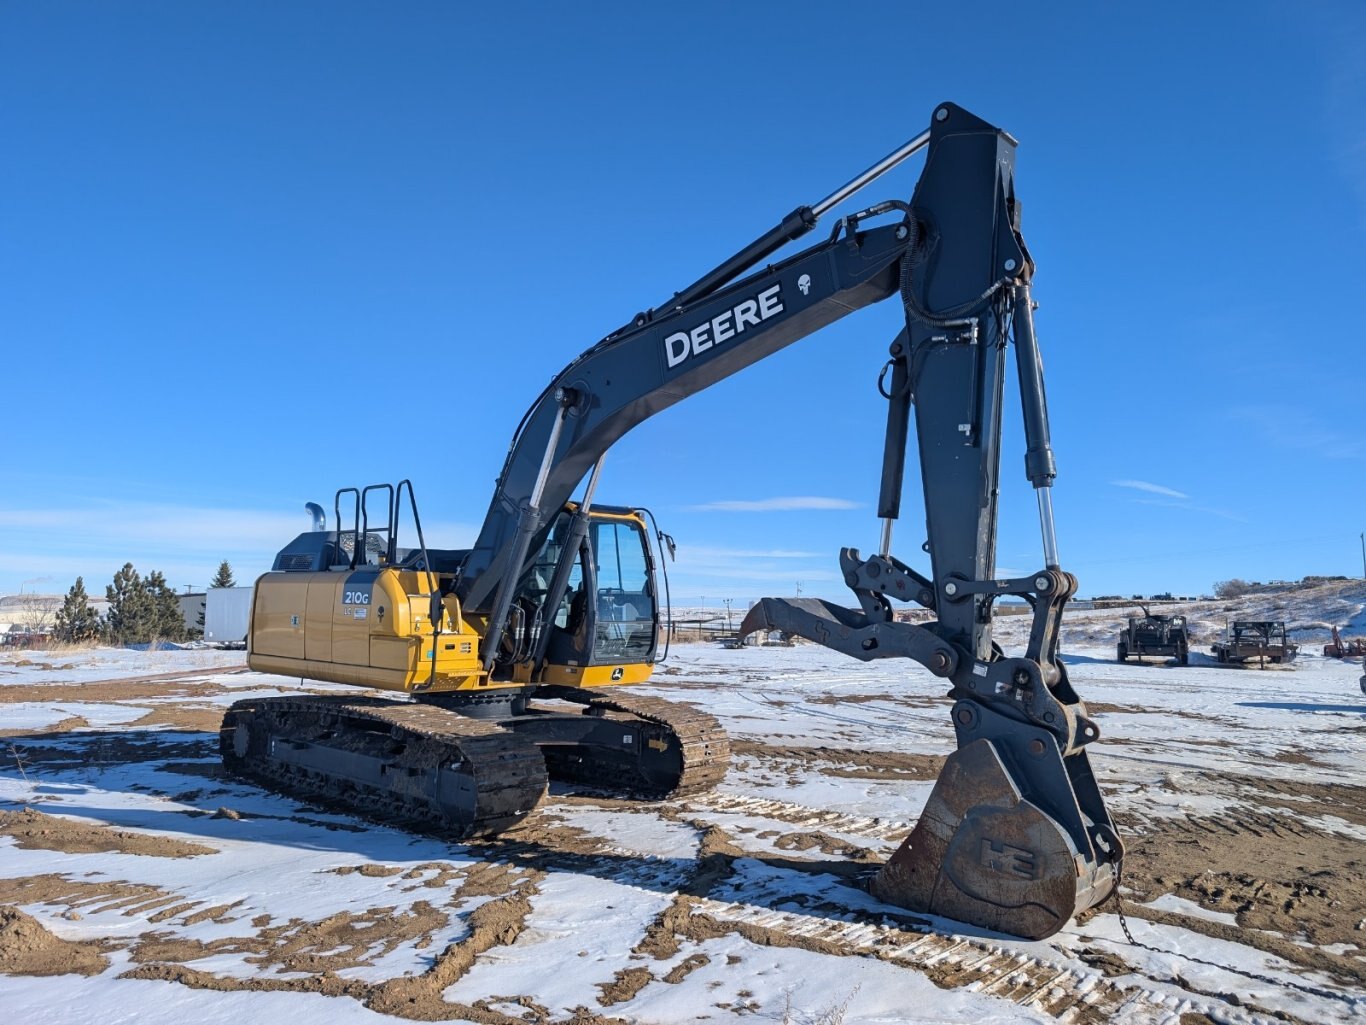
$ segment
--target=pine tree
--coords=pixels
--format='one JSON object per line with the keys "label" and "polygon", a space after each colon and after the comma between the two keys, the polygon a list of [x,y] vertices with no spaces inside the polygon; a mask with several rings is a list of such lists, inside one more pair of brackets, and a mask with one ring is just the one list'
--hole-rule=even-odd
{"label": "pine tree", "polygon": [[107,628],[110,639],[120,645],[150,641],[154,625],[154,611],[151,600],[139,575],[131,563],[127,563],[115,574],[112,584],[105,587],[110,606],[107,616]]}
{"label": "pine tree", "polygon": [[78,576],[77,580],[67,593],[62,607],[57,613],[54,633],[58,640],[70,643],[80,643],[98,639],[102,631],[102,625],[97,615],[89,603],[89,597],[84,587],[83,578]]}
{"label": "pine tree", "polygon": [[211,588],[230,588],[236,586],[228,560],[223,560],[220,565],[216,574],[209,586]]}
{"label": "pine tree", "polygon": [[174,642],[183,641],[186,636],[186,626],[177,593],[167,585],[163,573],[153,570],[142,583],[150,611],[151,630],[146,640],[159,639]]}

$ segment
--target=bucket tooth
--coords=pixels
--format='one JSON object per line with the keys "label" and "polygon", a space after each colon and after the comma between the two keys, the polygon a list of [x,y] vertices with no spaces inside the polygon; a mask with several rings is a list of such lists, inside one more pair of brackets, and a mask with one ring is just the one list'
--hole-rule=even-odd
{"label": "bucket tooth", "polygon": [[950,755],[916,827],[876,877],[871,888],[875,896],[891,904],[1030,939],[1041,939],[1056,933],[1075,914],[1107,897],[1113,885],[1113,866],[1079,850],[1066,830],[1053,818],[1023,796],[993,741],[979,738]]}

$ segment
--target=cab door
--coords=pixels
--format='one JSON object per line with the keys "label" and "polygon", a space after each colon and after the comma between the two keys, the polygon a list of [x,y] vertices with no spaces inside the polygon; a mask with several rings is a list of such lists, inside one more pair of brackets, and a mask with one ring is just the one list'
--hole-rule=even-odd
{"label": "cab door", "polygon": [[653,663],[657,643],[658,610],[652,560],[644,527],[638,515],[594,514],[589,529],[590,548],[593,554],[594,616],[591,665]]}

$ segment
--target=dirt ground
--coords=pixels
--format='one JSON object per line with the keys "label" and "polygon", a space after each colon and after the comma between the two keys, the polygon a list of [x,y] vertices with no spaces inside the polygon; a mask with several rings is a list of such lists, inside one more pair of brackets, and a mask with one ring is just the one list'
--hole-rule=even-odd
{"label": "dirt ground", "polygon": [[[565,820],[573,811],[639,812],[637,803],[588,793],[569,793],[510,833],[469,846],[484,859],[471,866],[435,860],[410,867],[379,862],[338,866],[330,871],[388,882],[399,893],[431,896],[333,913],[316,919],[248,917],[235,905],[192,900],[154,882],[75,878],[59,872],[0,878],[0,975],[101,974],[115,949],[128,955],[122,978],[167,981],[198,990],[314,993],[350,998],[375,1011],[413,1020],[459,1019],[482,1023],[617,1022],[612,1012],[656,982],[677,986],[714,965],[712,955],[685,950],[719,937],[740,937],[760,947],[793,948],[836,957],[870,957],[914,969],[945,989],[1001,982],[991,949],[970,963],[897,945],[916,930],[916,916],[870,916],[837,903],[809,908],[833,917],[829,927],[813,932],[747,919],[726,903],[743,861],[761,857],[770,868],[864,886],[902,834],[846,816],[814,823],[800,806],[771,800],[759,809],[774,828],[729,830],[709,820],[725,799],[672,802],[651,809],[660,820],[697,830],[698,854],[674,896],[644,927],[630,964],[597,985],[597,1007],[556,1014],[530,994],[505,994],[460,1004],[442,996],[487,953],[518,942],[548,872],[578,871],[611,877],[622,859],[612,842]],[[1361,842],[1314,825],[1330,818],[1366,827],[1366,787],[1207,770],[1195,774],[1194,789],[1227,799],[1223,812],[1160,816],[1137,813],[1116,800],[1116,818],[1127,844],[1123,910],[1129,916],[1256,948],[1348,987],[1366,989],[1366,849]],[[1,731],[0,752],[15,751],[36,774],[89,764],[92,754],[106,767],[156,763],[192,788],[164,795],[211,807],[222,778],[210,757],[222,685],[171,678],[109,681],[81,686],[81,703],[157,701],[158,732],[92,734],[68,719],[46,729]],[[69,819],[56,805],[0,810],[0,833],[20,849],[73,853],[117,852],[151,866],[167,859],[224,859],[219,848],[146,832]],[[798,782],[815,777],[869,782],[933,781],[943,756],[735,739],[734,760]],[[1018,990],[1043,1011],[1074,1022],[1101,1023],[1133,996],[1121,981],[1141,971],[1123,955],[1096,947],[1078,955],[1110,980],[1087,995],[1043,993],[1025,966]],[[103,911],[144,918],[149,927],[132,939],[78,942],[63,939],[23,910],[41,904],[69,923]],[[426,969],[373,982],[353,974],[406,945],[430,953]],[[0,703],[67,700],[69,684],[0,687]],[[211,972],[195,964],[220,953],[240,955],[255,971],[245,976]],[[1237,923],[1143,905],[1168,893]],[[209,941],[182,936],[177,929],[201,922],[219,922],[227,933]],[[741,990],[719,1006],[738,1016],[759,1010]],[[1104,719],[1144,711],[1138,706],[1096,704],[1092,709]],[[1183,1025],[1219,1020],[1188,1009],[1178,1016]],[[298,822],[313,822],[309,808],[297,808]],[[223,805],[213,815],[238,816]],[[474,910],[456,911],[478,897]]]}
{"label": "dirt ground", "polygon": [[[1338,945],[1360,948],[1366,941],[1366,844],[1307,826],[1304,818],[1332,814],[1359,825],[1366,822],[1366,787],[1264,781],[1243,776],[1208,774],[1203,779],[1212,790],[1223,790],[1242,799],[1231,813],[1216,817],[1192,816],[1152,821],[1137,829],[1130,826],[1124,882],[1133,897],[1125,905],[1128,914],[1177,923],[1194,931],[1255,946],[1293,962],[1366,986],[1366,963],[1356,954],[1330,954],[1316,948]],[[1185,916],[1166,915],[1136,905],[1170,892],[1211,911],[1234,914],[1238,928]]]}

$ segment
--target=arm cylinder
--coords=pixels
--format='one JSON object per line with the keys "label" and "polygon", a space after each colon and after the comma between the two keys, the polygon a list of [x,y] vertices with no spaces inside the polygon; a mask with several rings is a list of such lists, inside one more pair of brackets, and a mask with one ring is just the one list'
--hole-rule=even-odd
{"label": "arm cylinder", "polygon": [[1034,330],[1029,285],[1019,284],[1014,287],[1014,309],[1013,326],[1026,441],[1026,475],[1035,488],[1051,487],[1056,474],[1056,465],[1051,447],[1041,358]]}
{"label": "arm cylinder", "polygon": [[1050,569],[1060,568],[1050,489],[1057,472],[1050,441],[1049,426],[1043,379],[1042,361],[1033,327],[1032,302],[1028,285],[1020,283],[1014,287],[1014,311],[1013,324],[1026,444],[1026,474],[1037,493],[1045,566]]}

